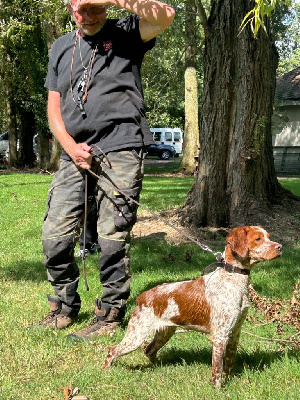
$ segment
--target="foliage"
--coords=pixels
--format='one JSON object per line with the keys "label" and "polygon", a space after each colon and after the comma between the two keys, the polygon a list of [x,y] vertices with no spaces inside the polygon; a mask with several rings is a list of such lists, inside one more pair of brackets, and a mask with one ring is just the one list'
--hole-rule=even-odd
{"label": "foliage", "polygon": [[270,17],[272,13],[275,9],[278,4],[290,4],[290,0],[255,0],[255,4],[254,8],[247,13],[242,22],[241,26],[241,30],[243,30],[247,24],[250,24],[251,29],[255,37],[256,37],[260,28],[263,28],[267,32],[265,24],[265,17]]}
{"label": "foliage", "polygon": [[277,38],[276,45],[278,49],[280,56],[279,66],[277,72],[279,76],[297,67],[299,67],[300,63],[300,51],[299,47],[300,37],[300,6],[299,2],[293,2],[293,5],[289,9],[289,13],[286,17],[284,21],[285,27],[285,31]]}
{"label": "foliage", "polygon": [[[7,130],[7,124],[6,99],[9,98],[16,105],[17,123],[22,125],[22,110],[33,112],[35,116],[36,131],[49,136],[46,114],[46,91],[43,86],[48,64],[48,50],[53,40],[64,32],[74,28],[61,0],[15,0],[4,0],[1,3],[0,20],[0,131]],[[176,11],[176,16],[173,25],[157,38],[157,46],[146,56],[142,71],[147,117],[151,126],[184,126],[184,55],[185,51],[184,36],[185,23],[184,10],[184,4],[176,0],[170,0]],[[258,25],[263,27],[264,16],[280,5],[293,16],[292,7],[287,7],[288,1],[278,1],[256,0],[255,7],[245,23],[254,23],[254,32]],[[285,55],[290,47],[289,43],[293,43],[293,55],[289,62],[285,56],[285,69],[297,64],[300,57],[296,47],[297,39],[295,33],[297,29],[296,17],[288,17],[283,13],[280,18],[285,19],[292,18],[293,26],[289,28],[284,40],[278,41]],[[203,73],[202,72],[202,52],[203,33],[199,23],[199,27],[195,32],[199,46],[197,69],[199,89],[199,105],[201,102]],[[116,17],[124,13],[120,10],[109,6],[109,16]],[[203,1],[205,8],[209,11],[209,1]],[[281,30],[277,35],[285,35]]]}
{"label": "foliage", "polygon": [[[39,133],[49,134],[46,113],[46,103],[47,93],[44,87],[44,82],[47,70],[48,58],[49,29],[50,23],[53,24],[58,15],[62,16],[64,13],[62,9],[63,5],[60,0],[44,1],[27,0],[17,1],[3,0],[1,4],[0,19],[0,57],[1,61],[0,70],[1,95],[0,100],[0,108],[4,116],[7,98],[16,117],[16,121],[19,132],[24,131],[21,126],[25,123],[24,114],[29,113],[34,115],[34,125],[27,139],[32,141],[33,129],[37,129]],[[8,121],[6,116],[2,119],[3,129],[7,129]],[[26,140],[26,136],[21,136],[22,140]]]}
{"label": "foliage", "polygon": [[184,23],[184,11],[181,5],[173,4],[176,11],[175,19],[172,25],[156,39],[157,43],[155,47],[147,55],[142,70],[143,83],[147,116],[150,126],[154,127],[159,126],[183,127],[184,99],[184,39],[183,35]]}

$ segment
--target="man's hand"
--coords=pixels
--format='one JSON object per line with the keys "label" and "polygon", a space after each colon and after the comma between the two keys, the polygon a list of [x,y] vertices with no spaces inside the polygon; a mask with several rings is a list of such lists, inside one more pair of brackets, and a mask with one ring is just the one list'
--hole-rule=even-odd
{"label": "man's hand", "polygon": [[60,143],[66,152],[78,166],[84,169],[88,169],[91,167],[92,155],[92,148],[85,143],[76,143],[74,139],[68,133],[65,128],[64,123],[62,119],[60,105],[60,93],[53,91],[49,91],[48,98],[48,115],[50,127],[51,131]]}
{"label": "man's hand", "polygon": [[91,167],[92,157],[92,148],[85,143],[77,143],[79,144],[75,144],[74,148],[70,152],[70,157],[74,160],[75,164],[84,169],[88,169]]}

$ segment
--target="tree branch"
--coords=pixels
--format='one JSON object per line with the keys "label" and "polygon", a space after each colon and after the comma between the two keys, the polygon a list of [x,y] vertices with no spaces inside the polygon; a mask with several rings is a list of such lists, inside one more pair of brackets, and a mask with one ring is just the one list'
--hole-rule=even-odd
{"label": "tree branch", "polygon": [[293,335],[288,338],[284,339],[268,338],[256,335],[242,330],[241,332],[250,336],[266,341],[284,343],[289,343],[299,345],[299,343],[294,340],[293,339],[300,334],[300,332],[297,332],[297,333]]}
{"label": "tree branch", "polygon": [[195,0],[195,5],[196,3],[197,10],[200,20],[200,22],[203,27],[205,38],[208,38],[210,35],[207,16],[206,13],[206,12],[202,3],[201,0]]}

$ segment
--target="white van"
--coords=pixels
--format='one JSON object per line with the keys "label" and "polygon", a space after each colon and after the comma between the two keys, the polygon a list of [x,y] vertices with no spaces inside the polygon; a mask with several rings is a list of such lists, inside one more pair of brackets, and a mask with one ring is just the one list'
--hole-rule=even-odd
{"label": "white van", "polygon": [[0,134],[0,155],[3,156],[5,155],[9,147],[9,145],[8,132],[3,132],[5,133]]}
{"label": "white van", "polygon": [[183,137],[182,130],[179,128],[150,128],[150,129],[153,134],[153,138],[156,143],[170,145],[174,147],[176,151],[176,156],[178,157],[182,152],[183,141]]}

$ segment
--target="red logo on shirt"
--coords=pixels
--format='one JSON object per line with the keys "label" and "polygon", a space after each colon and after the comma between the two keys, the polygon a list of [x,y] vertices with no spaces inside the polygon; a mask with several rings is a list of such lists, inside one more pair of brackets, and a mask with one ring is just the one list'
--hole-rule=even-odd
{"label": "red logo on shirt", "polygon": [[108,50],[112,49],[112,42],[110,41],[105,41],[107,42],[103,42],[103,46],[105,51],[110,51]]}

